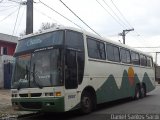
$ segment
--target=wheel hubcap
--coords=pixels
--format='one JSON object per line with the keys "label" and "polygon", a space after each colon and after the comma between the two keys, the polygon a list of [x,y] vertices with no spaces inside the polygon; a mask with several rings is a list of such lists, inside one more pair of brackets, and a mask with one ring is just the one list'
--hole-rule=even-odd
{"label": "wheel hubcap", "polygon": [[145,93],[144,92],[144,88],[142,86],[141,91],[142,96],[143,98]]}
{"label": "wheel hubcap", "polygon": [[138,99],[140,95],[139,92],[137,92],[136,96]]}
{"label": "wheel hubcap", "polygon": [[83,100],[83,104],[85,108],[89,108],[90,104],[90,101],[88,97],[85,97]]}

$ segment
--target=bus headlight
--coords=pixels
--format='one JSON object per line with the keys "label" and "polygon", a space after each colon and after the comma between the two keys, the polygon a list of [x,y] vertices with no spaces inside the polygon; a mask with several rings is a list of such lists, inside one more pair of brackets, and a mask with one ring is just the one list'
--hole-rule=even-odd
{"label": "bus headlight", "polygon": [[45,96],[54,96],[54,93],[45,93]]}
{"label": "bus headlight", "polygon": [[45,93],[45,96],[61,96],[61,92],[59,91],[57,92],[53,92],[55,93],[49,92],[51,93]]}
{"label": "bus headlight", "polygon": [[18,91],[17,90],[13,90],[11,93],[11,96],[14,97],[18,97]]}
{"label": "bus headlight", "polygon": [[55,92],[55,96],[61,96],[61,92]]}
{"label": "bus headlight", "polygon": [[16,94],[12,94],[12,97],[18,97],[18,95]]}

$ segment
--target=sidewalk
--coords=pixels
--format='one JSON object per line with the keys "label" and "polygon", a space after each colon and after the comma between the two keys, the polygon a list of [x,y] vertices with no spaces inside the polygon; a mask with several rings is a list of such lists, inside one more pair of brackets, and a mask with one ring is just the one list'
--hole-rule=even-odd
{"label": "sidewalk", "polygon": [[13,110],[11,103],[11,94],[10,90],[0,89],[0,118],[3,116],[8,116],[13,115],[17,116],[21,114],[27,114],[27,112],[25,111],[17,111]]}
{"label": "sidewalk", "polygon": [[15,111],[12,109],[11,104],[11,97],[10,90],[8,90],[0,89],[0,114],[15,114]]}

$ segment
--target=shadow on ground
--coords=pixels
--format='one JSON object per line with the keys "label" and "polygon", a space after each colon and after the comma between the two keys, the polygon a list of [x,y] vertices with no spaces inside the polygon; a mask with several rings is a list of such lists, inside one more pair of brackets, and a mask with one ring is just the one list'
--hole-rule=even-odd
{"label": "shadow on ground", "polygon": [[[98,105],[96,110],[92,113],[87,115],[82,115],[79,110],[75,111],[71,111],[63,113],[37,113],[32,116],[28,117],[29,116],[23,116],[18,118],[18,120],[85,120],[83,119],[92,120],[103,120],[103,117],[106,120],[106,115],[100,115],[96,114],[97,111],[106,110],[104,109],[110,108],[121,105],[126,104],[129,102],[137,102],[130,98],[124,98],[126,99],[122,99],[110,102],[105,103]],[[146,98],[149,98],[153,95],[147,95]]]}

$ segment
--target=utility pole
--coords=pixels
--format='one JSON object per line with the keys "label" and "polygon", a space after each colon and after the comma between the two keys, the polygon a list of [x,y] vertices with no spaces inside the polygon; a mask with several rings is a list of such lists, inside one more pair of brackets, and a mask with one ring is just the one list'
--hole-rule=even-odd
{"label": "utility pole", "polygon": [[121,36],[122,36],[123,42],[124,45],[125,43],[125,37],[128,32],[133,31],[134,31],[134,28],[130,29],[123,30],[123,32],[118,34]]}
{"label": "utility pole", "polygon": [[32,33],[33,33],[33,0],[27,0],[26,5],[27,5],[26,16],[27,14],[26,21],[26,35]]}

